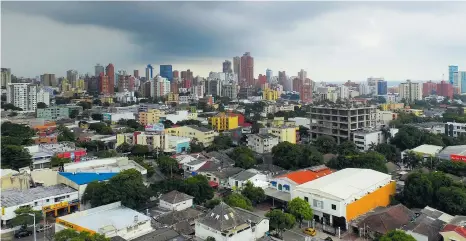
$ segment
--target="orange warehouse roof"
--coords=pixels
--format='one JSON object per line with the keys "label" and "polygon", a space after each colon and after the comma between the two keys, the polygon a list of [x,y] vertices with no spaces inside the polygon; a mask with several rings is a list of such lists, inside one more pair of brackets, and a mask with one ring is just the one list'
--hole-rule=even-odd
{"label": "orange warehouse roof", "polygon": [[292,172],[285,175],[279,177],[285,177],[291,180],[299,185],[319,178],[327,175],[333,173],[333,170],[332,170],[328,168],[317,171],[305,170],[304,170]]}

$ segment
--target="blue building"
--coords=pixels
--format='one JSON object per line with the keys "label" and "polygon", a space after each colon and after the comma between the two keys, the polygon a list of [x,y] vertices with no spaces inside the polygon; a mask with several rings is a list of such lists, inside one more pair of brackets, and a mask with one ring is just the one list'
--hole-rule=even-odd
{"label": "blue building", "polygon": [[453,85],[454,83],[454,73],[458,72],[458,66],[456,66],[450,65],[449,68],[449,83]]}
{"label": "blue building", "polygon": [[388,90],[387,89],[387,81],[379,80],[377,83],[377,94],[380,95],[387,95]]}
{"label": "blue building", "polygon": [[267,83],[270,83],[273,76],[273,74],[272,70],[268,69],[266,71],[266,75]]}
{"label": "blue building", "polygon": [[170,81],[174,80],[173,79],[173,76],[172,65],[160,65],[160,76],[166,78]]}
{"label": "blue building", "polygon": [[461,84],[461,94],[466,93],[466,71],[459,71],[458,74],[459,81]]}
{"label": "blue building", "polygon": [[146,80],[149,80],[153,78],[153,68],[151,64],[148,64],[146,68]]}

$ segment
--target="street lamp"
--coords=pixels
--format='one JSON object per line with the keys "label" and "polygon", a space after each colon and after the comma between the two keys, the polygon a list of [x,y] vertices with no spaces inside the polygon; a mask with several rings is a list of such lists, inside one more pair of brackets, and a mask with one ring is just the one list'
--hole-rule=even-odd
{"label": "street lamp", "polygon": [[35,214],[31,213],[26,213],[27,215],[32,216],[34,220],[33,225],[34,225],[33,229],[34,235],[34,241],[36,241],[36,218]]}

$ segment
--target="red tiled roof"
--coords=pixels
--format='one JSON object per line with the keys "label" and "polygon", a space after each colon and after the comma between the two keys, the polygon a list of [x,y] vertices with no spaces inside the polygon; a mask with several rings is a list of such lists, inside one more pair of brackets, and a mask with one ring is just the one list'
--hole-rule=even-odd
{"label": "red tiled roof", "polygon": [[457,233],[463,237],[466,238],[466,228],[464,227],[454,225],[450,224],[447,224],[442,231],[443,232],[447,232],[452,231]]}
{"label": "red tiled roof", "polygon": [[315,172],[310,170],[304,170],[292,172],[279,177],[285,177],[289,179],[298,184],[302,184],[319,178],[327,175],[333,173],[333,170],[327,168]]}

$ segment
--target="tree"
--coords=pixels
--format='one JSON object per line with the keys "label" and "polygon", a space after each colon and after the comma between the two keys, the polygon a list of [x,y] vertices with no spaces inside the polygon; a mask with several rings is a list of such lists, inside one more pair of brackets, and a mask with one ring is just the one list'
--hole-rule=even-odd
{"label": "tree", "polygon": [[246,147],[242,146],[240,147],[236,147],[230,155],[230,156],[234,161],[235,159],[235,165],[236,167],[240,167],[246,169],[248,169],[252,167],[256,164],[256,159],[255,159],[253,151]]}
{"label": "tree", "polygon": [[403,158],[403,163],[406,164],[409,168],[414,169],[422,165],[423,159],[422,161],[422,157],[411,151],[410,152],[409,150]]}
{"label": "tree", "polygon": [[214,196],[214,189],[209,185],[209,181],[208,180],[205,176],[201,175],[197,175],[187,178],[184,182],[185,186],[183,192],[194,197],[194,202],[198,204],[204,203],[204,202],[213,198]]}
{"label": "tree", "polygon": [[210,236],[206,238],[206,241],[215,241],[217,240],[213,237]]}
{"label": "tree", "polygon": [[131,152],[134,155],[141,156],[148,155],[150,153],[149,148],[147,145],[141,145],[137,144],[132,147]]}
{"label": "tree", "polygon": [[59,142],[68,141],[75,142],[77,138],[73,132],[63,125],[59,125],[57,128],[59,134],[58,135],[57,139]]}
{"label": "tree", "polygon": [[33,217],[27,214],[34,214],[36,221],[36,223],[39,223],[42,219],[42,215],[41,211],[39,211],[33,210],[30,206],[26,206],[24,207],[20,207],[15,210],[16,217],[12,219],[11,224],[14,226],[21,226],[26,227],[24,226],[32,225],[34,222],[34,217]]}
{"label": "tree", "polygon": [[221,134],[219,136],[215,136],[212,144],[206,148],[206,150],[207,152],[223,150],[231,148],[233,144],[231,137]]}
{"label": "tree", "polygon": [[189,148],[190,153],[198,153],[203,151],[204,150],[204,146],[203,143],[195,141],[196,140],[192,140],[190,143],[190,150]]}
{"label": "tree", "polygon": [[277,231],[280,236],[281,236],[281,234],[284,230],[293,228],[296,222],[296,220],[294,216],[288,213],[284,213],[283,211],[276,209],[275,209],[266,213],[265,217],[269,218],[269,224],[272,229]]}
{"label": "tree", "polygon": [[232,207],[237,207],[242,208],[246,210],[252,210],[252,204],[250,200],[244,196],[238,193],[233,193],[231,194],[225,198],[225,203]]}
{"label": "tree", "polygon": [[323,164],[323,157],[322,153],[319,152],[316,147],[308,145],[298,145],[298,146],[300,150],[300,156],[298,160],[298,168],[305,168],[309,167]]}
{"label": "tree", "polygon": [[97,123],[92,123],[89,125],[89,129],[92,130],[96,131],[96,133],[103,135],[109,135],[113,134],[113,132],[112,128],[105,123],[101,122]]}
{"label": "tree", "polygon": [[393,161],[394,163],[397,159],[399,155],[399,152],[395,146],[390,144],[385,143],[381,143],[374,148],[374,152],[375,151],[385,156],[385,158],[389,161]]}
{"label": "tree", "polygon": [[71,111],[69,115],[69,118],[74,119],[79,115],[79,111],[78,109],[75,109],[71,110]]}
{"label": "tree", "polygon": [[336,153],[337,151],[337,143],[336,141],[333,137],[324,135],[317,138],[316,142],[315,140],[315,145],[319,151],[320,152],[325,154],[330,153]]}
{"label": "tree", "polygon": [[84,109],[82,110],[90,109],[92,108],[92,104],[89,102],[85,101],[81,101],[77,103],[77,105],[82,107]]}
{"label": "tree", "polygon": [[1,154],[2,163],[2,168],[9,168],[17,170],[20,168],[32,166],[32,156],[30,155],[28,150],[21,146],[9,145],[3,146],[3,144],[2,143]]}
{"label": "tree", "polygon": [[40,109],[44,109],[48,107],[47,104],[46,104],[43,102],[38,102],[37,104],[37,108]]}
{"label": "tree", "polygon": [[426,206],[431,205],[434,192],[432,185],[432,183],[427,176],[418,172],[416,172],[409,175],[405,183],[402,195],[403,195],[403,203],[409,207],[423,208]]}
{"label": "tree", "polygon": [[214,199],[208,200],[205,204],[204,206],[207,208],[212,209],[219,204],[220,204],[221,200],[216,198]]}
{"label": "tree", "polygon": [[158,166],[161,172],[168,175],[172,176],[173,173],[179,173],[179,165],[177,161],[177,160],[167,156],[162,156],[156,160]]}
{"label": "tree", "polygon": [[[1,124],[1,133],[2,137],[7,136],[21,139],[21,145],[23,145],[30,142],[28,139],[32,138],[35,134],[35,131],[27,126],[26,125],[16,124],[8,121]],[[2,145],[4,144],[3,142]]]}
{"label": "tree", "polygon": [[265,193],[263,189],[259,187],[255,187],[252,183],[248,181],[243,188],[241,192],[242,195],[247,198],[255,205],[265,200],[266,198]]}
{"label": "tree", "polygon": [[290,201],[288,205],[288,212],[294,216],[300,223],[301,226],[303,220],[311,220],[313,216],[313,211],[310,206],[308,202],[298,197]]}
{"label": "tree", "polygon": [[254,121],[251,127],[251,133],[254,134],[259,133],[259,129],[262,128],[266,127],[263,124],[259,123],[256,121]]}
{"label": "tree", "polygon": [[386,165],[385,157],[379,153],[373,151],[369,151],[364,153],[359,153],[355,155],[342,156],[342,154],[336,158],[332,158],[326,165],[331,168],[337,169],[352,168],[363,168],[370,169],[381,172],[386,173],[388,172]]}
{"label": "tree", "polygon": [[165,128],[170,128],[175,124],[170,120],[165,120],[163,121],[164,127]]}
{"label": "tree", "polygon": [[416,241],[416,239],[412,236],[408,234],[401,230],[393,230],[388,232],[381,237],[380,237],[379,241]]}
{"label": "tree", "polygon": [[272,148],[273,161],[273,165],[274,164],[281,167],[285,169],[295,169],[298,165],[298,161],[300,157],[301,154],[298,145],[293,144],[288,142],[281,142]]}
{"label": "tree", "polygon": [[73,161],[69,158],[62,158],[55,156],[54,155],[51,159],[51,166],[54,167],[62,166],[63,164],[72,162]]}
{"label": "tree", "polygon": [[5,111],[10,110],[17,111],[21,111],[24,109],[15,106],[11,103],[7,103],[7,104],[2,105],[2,107]]}
{"label": "tree", "polygon": [[103,115],[99,113],[93,113],[92,115],[91,113],[91,117],[93,120],[97,120],[102,121],[103,119]]}
{"label": "tree", "polygon": [[110,238],[106,238],[105,235],[99,234],[98,233],[90,234],[89,232],[81,231],[83,232],[78,232],[72,229],[64,229],[54,234],[54,237],[53,237],[55,241],[110,241]]}
{"label": "tree", "polygon": [[102,101],[99,99],[94,99],[92,104],[98,106],[102,105]]}
{"label": "tree", "polygon": [[452,215],[466,215],[466,189],[464,186],[463,188],[452,186],[448,187],[440,187],[436,194],[437,204],[437,208],[443,211]]}
{"label": "tree", "polygon": [[132,146],[126,142],[123,143],[116,148],[117,151],[121,153],[124,153],[131,152],[132,148]]}
{"label": "tree", "polygon": [[116,150],[102,150],[96,153],[96,155],[97,157],[102,158],[109,158],[118,156],[118,154]]}

